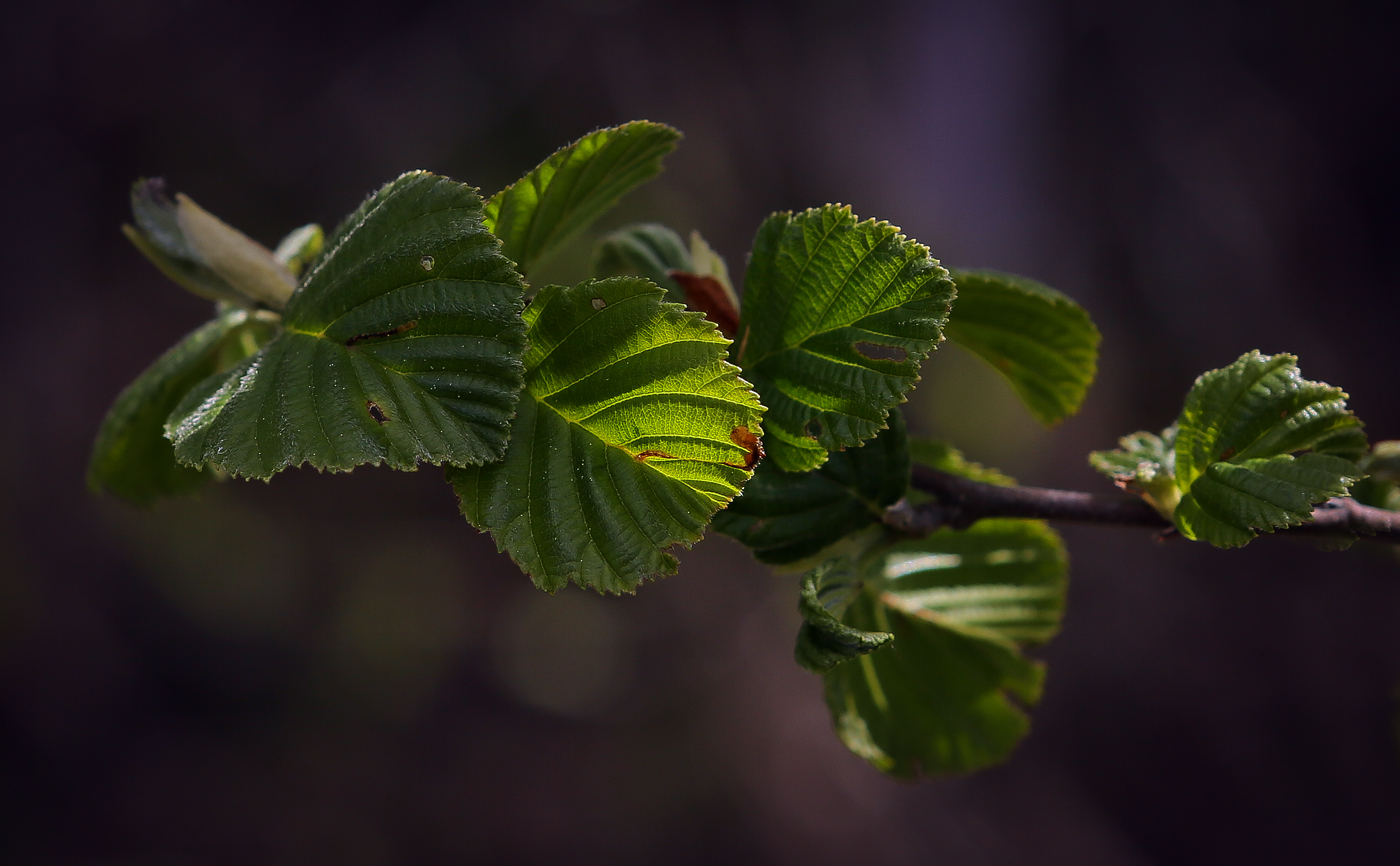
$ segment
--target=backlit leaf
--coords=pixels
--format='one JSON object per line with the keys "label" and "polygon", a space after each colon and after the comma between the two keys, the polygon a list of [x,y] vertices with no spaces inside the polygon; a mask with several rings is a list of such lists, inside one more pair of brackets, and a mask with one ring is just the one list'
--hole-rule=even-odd
{"label": "backlit leaf", "polygon": [[735,358],[768,404],[766,449],[779,468],[789,471],[812,470],[826,461],[828,452],[859,445],[885,427],[887,416],[918,379],[919,364],[938,344],[955,291],[946,273],[923,246],[906,238],[886,222],[858,221],[847,206],[829,205],[795,214],[782,212],[767,218],[757,235],[745,280],[745,293]]}
{"label": "backlit leaf", "polygon": [[503,240],[502,252],[517,264],[521,273],[527,275],[568,240],[612,207],[622,195],[660,173],[662,158],[674,148],[682,135],[672,127],[646,121],[636,121],[595,131],[555,153],[515,183],[493,196],[486,205],[485,225]]}
{"label": "backlit leaf", "polygon": [[692,270],[692,259],[689,251],[678,234],[667,226],[653,223],[627,225],[603,237],[596,245],[593,258],[593,275],[599,278],[628,275],[644,276],[667,291],[667,300],[684,304],[686,299],[681,286],[668,275],[673,270],[688,271]]}
{"label": "backlit leaf", "polygon": [[983,270],[953,270],[952,275],[957,287],[957,299],[946,330],[948,337],[981,357],[1006,378],[1028,409],[1042,423],[1050,426],[1077,412],[1096,374],[1100,334],[1084,309],[1068,297],[1040,283],[1024,277]]}
{"label": "backlit leaf", "polygon": [[553,592],[572,582],[606,592],[632,592],[642,581],[675,571],[677,561],[666,549],[698,540],[714,512],[735,496],[751,473],[747,434],[759,434],[762,409],[754,392],[725,359],[728,343],[704,317],[665,302],[662,289],[639,277],[620,277],[586,282],[572,288],[545,286],[527,308],[530,348],[525,357],[526,385],[503,462],[448,473],[467,519],[493,536],[540,588]]}
{"label": "backlit leaf", "polygon": [[1067,565],[1059,536],[1039,522],[989,518],[964,531],[942,530],[922,540],[901,542],[888,548],[867,573],[867,585],[845,612],[841,623],[858,631],[894,634],[893,642],[851,661],[838,664],[825,674],[826,696],[839,736],[851,750],[884,771],[902,777],[974,770],[1003,760],[1026,733],[1029,723],[1023,708],[1039,701],[1044,666],[1023,656],[1021,647],[1045,642],[1057,631],[1063,607]]}

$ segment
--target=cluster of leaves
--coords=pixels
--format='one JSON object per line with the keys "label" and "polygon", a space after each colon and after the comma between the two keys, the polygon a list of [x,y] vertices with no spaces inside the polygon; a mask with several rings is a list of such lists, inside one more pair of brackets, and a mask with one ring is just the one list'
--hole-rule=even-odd
{"label": "cluster of leaves", "polygon": [[[591,278],[573,286],[530,286],[528,275],[633,187],[655,176],[680,134],[661,123],[636,122],[588,134],[486,201],[471,186],[413,171],[385,185],[329,235],[305,225],[270,251],[154,180],[135,184],[128,236],[168,277],[218,305],[215,317],[171,349],[120,395],[100,430],[90,468],[90,484],[141,504],[194,490],[214,476],[267,479],[289,466],[344,472],[360,465],[443,466],[468,521],[492,536],[541,589],[553,592],[569,583],[622,594],[678,567],[669,549],[697,541],[709,525],[747,545],[761,561],[803,575],[796,660],[822,677],[837,732],[851,750],[895,776],[968,770],[1002,759],[1025,733],[1045,672],[1025,651],[1055,635],[1063,608],[1068,562],[1059,536],[1039,521],[995,519],[918,538],[900,533],[886,511],[921,501],[910,485],[912,463],[992,484],[1015,484],[943,443],[908,436],[899,407],[919,378],[920,364],[946,336],[991,364],[1042,423],[1054,424],[1077,411],[1096,373],[1099,334],[1086,312],[1067,297],[1032,280],[989,271],[950,271],[895,227],[836,205],[770,215],[757,232],[739,300],[725,263],[696,232],[688,240],[658,224],[630,225],[600,239]],[[1360,476],[1366,441],[1338,390],[1300,379],[1290,357],[1255,354],[1199,380],[1177,425],[1163,435],[1137,434],[1093,462],[1154,503],[1190,537],[1237,545],[1261,529],[1293,524]]]}
{"label": "cluster of leaves", "polygon": [[1369,452],[1360,421],[1345,406],[1347,395],[1337,388],[1301,378],[1294,355],[1264,355],[1254,350],[1223,369],[1210,371],[1197,379],[1175,424],[1158,435],[1140,431],[1122,439],[1119,450],[1091,453],[1091,463],[1121,486],[1139,492],[1186,537],[1225,547],[1242,547],[1258,533],[1300,524],[1312,518],[1313,505],[1347,493],[1350,486],[1367,474],[1358,463]]}

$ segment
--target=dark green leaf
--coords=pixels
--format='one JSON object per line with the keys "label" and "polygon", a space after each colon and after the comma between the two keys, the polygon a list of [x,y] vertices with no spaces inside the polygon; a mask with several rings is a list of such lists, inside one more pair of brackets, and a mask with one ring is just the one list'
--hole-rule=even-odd
{"label": "dark green leaf", "polygon": [[599,278],[627,275],[643,276],[665,289],[669,301],[684,304],[686,299],[682,288],[668,275],[671,270],[692,271],[692,259],[689,251],[678,234],[666,226],[653,223],[628,225],[603,237],[595,248],[593,260],[593,274]]}
{"label": "dark green leaf", "polygon": [[759,561],[782,566],[804,560],[860,530],[879,524],[885,509],[903,497],[909,483],[909,458],[902,415],[896,410],[890,414],[889,427],[863,446],[835,453],[818,469],[806,472],[785,472],[770,460],[762,461],[741,495],[715,517],[712,527],[750,547]]}
{"label": "dark green leaf", "polygon": [[103,422],[89,463],[88,482],[93,491],[104,489],[135,504],[150,505],[162,498],[192,492],[210,478],[210,472],[181,465],[176,461],[172,445],[164,436],[164,422],[178,403],[197,384],[254,353],[270,337],[276,326],[243,309],[230,310],[195,330],[157,360],[119,395]]}
{"label": "dark green leaf", "polygon": [[822,674],[835,666],[878,649],[893,639],[893,634],[863,631],[844,625],[828,605],[837,605],[844,611],[845,601],[857,588],[849,559],[827,561],[804,576],[798,607],[804,621],[799,631],[795,651],[795,658],[799,665],[814,673]]}
{"label": "dark green leaf", "polygon": [[1351,493],[1360,503],[1390,510],[1400,510],[1400,441],[1383,441],[1373,444],[1371,452],[1359,461],[1359,469],[1369,475],[1352,487]]}
{"label": "dark green leaf", "polygon": [[1041,283],[1024,277],[983,270],[953,270],[952,275],[958,289],[955,307],[946,329],[947,336],[983,358],[1007,379],[1030,411],[1042,423],[1050,426],[1077,412],[1096,374],[1100,334],[1085,310],[1071,299]]}
{"label": "dark green leaf", "polygon": [[1176,428],[1176,485],[1182,496],[1172,516],[1183,535],[1224,547],[1242,546],[1260,530],[1269,531],[1311,520],[1313,504],[1344,493],[1363,474],[1353,462],[1366,452],[1366,440],[1359,421],[1345,408],[1346,394],[1333,386],[1302,379],[1293,355],[1265,356],[1254,350],[1228,367],[1202,374],[1189,394]]}
{"label": "dark green leaf", "polygon": [[622,195],[660,173],[662,158],[674,148],[682,135],[670,126],[644,121],[634,121],[620,126],[597,130],[552,155],[520,180],[493,196],[486,206],[485,225],[503,240],[502,252],[517,264],[522,274],[528,274],[569,239],[614,205]]}
{"label": "dark green leaf", "polygon": [[1029,722],[1020,706],[1038,702],[1043,679],[1043,666],[1024,657],[1019,648],[1047,640],[1057,631],[1065,593],[1066,559],[1058,536],[1038,521],[982,520],[966,531],[941,530],[924,540],[896,543],[872,566],[866,591],[859,593],[842,618],[843,624],[858,631],[893,633],[893,642],[851,662],[835,666],[825,676],[826,696],[839,736],[851,750],[884,771],[902,777],[974,770],[1003,760],[1025,734]]}
{"label": "dark green leaf", "polygon": [[527,310],[530,349],[525,357],[527,384],[503,462],[482,467],[448,471],[465,516],[477,527],[488,531],[540,588],[553,592],[572,581],[604,592],[633,592],[642,581],[675,571],[677,561],[665,550],[697,541],[713,513],[735,496],[750,474],[747,469],[762,413],[756,395],[724,359],[728,343],[704,317],[664,301],[664,291],[642,278],[618,277],[566,288],[549,286],[540,291]]}
{"label": "dark green leaf", "polygon": [[523,378],[522,281],[481,223],[481,199],[470,187],[424,172],[411,172],[386,185],[335,231],[324,254],[286,307],[283,332],[257,354],[175,412],[166,428],[181,461],[195,466],[213,464],[235,475],[265,479],[285,467],[307,463],[319,469],[343,472],[363,463],[413,470],[420,462],[470,466],[501,458]]}
{"label": "dark green leaf", "polygon": [[756,238],[747,275],[736,359],[768,405],[766,451],[786,471],[810,471],[826,461],[828,452],[859,445],[886,425],[886,417],[918,379],[919,364],[937,345],[955,291],[946,273],[921,245],[907,239],[888,223],[857,219],[846,206],[830,205],[796,214],[779,212],[765,221]]}

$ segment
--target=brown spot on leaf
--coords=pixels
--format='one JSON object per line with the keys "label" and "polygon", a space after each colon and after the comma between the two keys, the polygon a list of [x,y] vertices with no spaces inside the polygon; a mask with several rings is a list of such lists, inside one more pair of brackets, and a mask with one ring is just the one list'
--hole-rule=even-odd
{"label": "brown spot on leaf", "polygon": [[1236,453],[1236,449],[1232,447],[1225,449],[1218,458],[1218,461],[1224,461],[1228,459]]}
{"label": "brown spot on leaf", "polygon": [[657,457],[669,459],[680,459],[668,453],[657,450],[647,450],[635,455],[635,459],[639,462],[645,462],[646,458]]}
{"label": "brown spot on leaf", "polygon": [[384,331],[357,335],[351,338],[345,342],[346,347],[350,347],[360,342],[367,340],[394,336],[412,329],[416,328],[418,324],[416,320],[412,320],[395,328]]}
{"label": "brown spot on leaf", "polygon": [[375,401],[366,401],[366,407],[368,412],[373,419],[378,423],[382,425],[388,421],[388,417]]}
{"label": "brown spot on leaf", "polygon": [[744,464],[726,463],[725,465],[740,467],[746,470],[752,470],[759,460],[765,456],[761,438],[744,425],[732,429],[730,440],[747,451]]}
{"label": "brown spot on leaf", "polygon": [[708,319],[716,324],[723,335],[731,339],[736,335],[740,315],[731,302],[721,283],[713,277],[695,274],[677,270],[670,270],[667,274],[680,285],[686,294],[687,303],[692,309],[705,314]]}

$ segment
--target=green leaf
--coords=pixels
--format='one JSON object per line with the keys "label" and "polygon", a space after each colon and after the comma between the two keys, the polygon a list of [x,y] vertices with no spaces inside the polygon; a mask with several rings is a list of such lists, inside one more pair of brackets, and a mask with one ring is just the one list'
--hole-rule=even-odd
{"label": "green leaf", "polygon": [[517,264],[521,273],[527,275],[568,240],[612,207],[624,193],[660,174],[662,158],[674,149],[682,134],[670,126],[646,121],[636,121],[595,131],[561,149],[515,183],[493,196],[486,206],[485,225],[503,240],[502,252]]}
{"label": "green leaf", "polygon": [[665,549],[698,541],[712,514],[736,495],[748,477],[762,411],[755,394],[724,359],[728,343],[704,317],[664,301],[664,291],[642,278],[619,277],[567,287],[544,287],[527,308],[530,348],[525,357],[526,387],[503,462],[448,473],[467,519],[493,536],[540,588],[553,592],[572,581],[605,592],[632,593],[643,580],[674,572],[677,562]]}
{"label": "green leaf", "polygon": [[880,523],[885,510],[904,496],[909,484],[909,457],[902,414],[892,411],[888,428],[861,447],[835,453],[820,468],[806,472],[785,472],[768,459],[761,462],[742,494],[714,517],[713,528],[747,545],[759,561],[775,565],[787,565],[807,559],[856,532]]}
{"label": "green leaf", "polygon": [[1067,565],[1059,536],[1039,522],[989,518],[964,531],[941,530],[925,539],[894,544],[872,565],[866,590],[856,596],[841,621],[857,631],[893,633],[893,642],[851,662],[835,666],[825,675],[826,699],[840,737],[851,750],[885,772],[902,777],[974,770],[1003,760],[1026,733],[1029,722],[1019,705],[1032,705],[1040,699],[1044,666],[1023,656],[1020,648],[1046,641],[1057,631],[1063,606]]}
{"label": "green leaf", "polygon": [[886,426],[886,417],[918,379],[919,363],[937,346],[954,293],[952,282],[924,246],[907,239],[888,223],[856,219],[847,206],[830,205],[796,214],[777,213],[767,219],[757,234],[747,274],[736,359],[768,405],[766,450],[779,467],[790,472],[815,469],[827,460],[827,453],[858,445]]}
{"label": "green leaf", "polygon": [[957,301],[946,331],[948,337],[984,359],[1005,377],[1036,419],[1049,427],[1077,412],[1096,374],[1100,334],[1085,310],[1068,297],[1036,281],[1023,277],[986,270],[953,270],[952,275],[957,287]]}
{"label": "green leaf", "polygon": [[1175,445],[1177,430],[1175,426],[1163,430],[1160,436],[1142,430],[1119,439],[1121,449],[1093,452],[1088,456],[1091,466],[1110,477],[1118,486],[1141,495],[1170,521],[1180,498],[1175,475]]}
{"label": "green leaf", "polygon": [[1313,504],[1343,494],[1362,474],[1354,461],[1366,452],[1366,439],[1359,421],[1345,408],[1346,394],[1335,387],[1302,379],[1293,355],[1265,356],[1254,350],[1225,368],[1203,374],[1191,389],[1176,427],[1176,485],[1183,495],[1172,516],[1183,535],[1222,547],[1242,546],[1261,531],[1296,525],[1311,519]]}
{"label": "green leaf", "polygon": [[912,461],[933,469],[979,482],[1000,486],[1015,486],[1015,479],[994,468],[985,467],[978,463],[967,460],[961,451],[947,443],[937,440],[920,437],[909,437],[908,442],[909,453]]}
{"label": "green leaf", "polygon": [[243,309],[229,310],[186,336],[180,343],[168,350],[119,395],[102,423],[89,463],[88,483],[95,492],[104,489],[135,504],[151,505],[161,498],[194,492],[210,477],[210,472],[178,464],[171,444],[164,436],[164,421],[185,395],[201,381],[229,367],[256,351],[270,336],[276,326]]}
{"label": "green leaf", "polygon": [[257,354],[179,406],[166,427],[180,461],[195,466],[211,464],[239,476],[265,479],[284,468],[305,463],[324,470],[345,471],[362,464],[382,464],[409,471],[421,463],[475,465],[502,456],[523,377],[522,281],[481,223],[482,202],[473,188],[424,172],[411,172],[382,187],[335,231],[323,256],[286,307],[283,331]]}
{"label": "green leaf", "polygon": [[822,674],[837,665],[878,649],[893,639],[893,634],[863,631],[844,625],[827,605],[842,606],[856,586],[849,558],[826,562],[804,576],[798,609],[804,620],[799,632],[795,649],[795,658],[799,665],[814,673]]}
{"label": "green leaf", "polygon": [[595,248],[593,260],[593,275],[599,278],[628,275],[644,276],[666,290],[668,301],[685,304],[686,299],[681,286],[668,275],[671,270],[691,271],[693,266],[691,254],[678,234],[666,226],[653,223],[628,225],[603,237]]}

